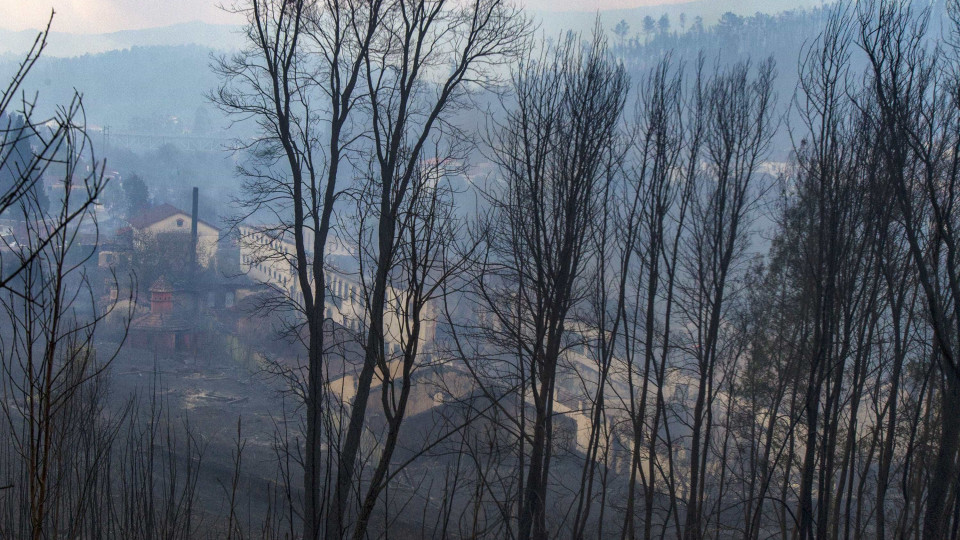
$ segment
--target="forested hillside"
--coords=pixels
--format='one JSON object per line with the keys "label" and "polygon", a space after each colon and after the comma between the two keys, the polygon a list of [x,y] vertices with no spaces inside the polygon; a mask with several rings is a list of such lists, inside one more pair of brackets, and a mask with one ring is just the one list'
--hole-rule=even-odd
{"label": "forested hillside", "polygon": [[[74,57],[43,57],[38,63],[28,89],[41,91],[40,110],[48,110],[69,97],[73,87],[83,94],[89,122],[95,126],[108,126],[117,131],[145,131],[162,133],[219,132],[226,126],[222,117],[204,96],[217,86],[218,79],[211,67],[212,58],[224,51],[199,45],[165,46],[136,45],[131,48]],[[779,105],[785,108],[793,92],[797,75],[796,64],[803,45],[811,42],[822,29],[827,9],[820,7],[796,9],[777,14],[759,13],[748,15],[729,13],[700,20],[696,14],[707,9],[697,3],[643,9],[644,16],[636,15],[637,10],[605,12],[601,20],[611,38],[612,51],[623,59],[632,77],[642,75],[667,52],[691,66],[701,52],[709,65],[718,60],[727,64],[750,57],[757,61],[770,56],[777,62],[778,72],[775,90],[781,97]],[[593,22],[584,23],[584,13],[577,16],[545,15],[539,30],[546,36],[555,38],[572,27],[581,31],[591,31]],[[0,64],[0,77],[8,78],[19,59],[10,54]],[[218,32],[233,36],[237,30],[214,27]],[[943,19],[939,12],[934,14],[934,21]],[[617,17],[623,17],[624,25],[619,26]],[[172,33],[176,28],[160,29]]]}

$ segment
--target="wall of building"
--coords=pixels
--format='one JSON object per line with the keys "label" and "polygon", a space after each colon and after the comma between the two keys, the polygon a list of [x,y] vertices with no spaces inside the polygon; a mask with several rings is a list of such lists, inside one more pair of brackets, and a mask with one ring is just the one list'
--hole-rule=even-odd
{"label": "wall of building", "polygon": [[[198,222],[197,260],[201,267],[208,268],[216,256],[219,237],[219,230],[202,222]],[[191,217],[184,213],[179,213],[161,220],[137,232],[135,236],[141,238],[145,235],[155,235],[163,233],[184,233],[188,235],[191,233]]]}
{"label": "wall of building", "polygon": [[[303,299],[294,265],[295,245],[291,242],[274,238],[251,227],[240,227],[241,270],[253,280],[270,285],[302,304]],[[326,289],[325,314],[328,319],[353,331],[360,331],[367,325],[362,286],[356,278],[327,268],[325,272]],[[406,324],[398,308],[404,304],[405,291],[390,288],[387,293],[388,308],[384,316],[386,349],[388,353],[399,353],[401,340]],[[422,351],[429,351],[435,336],[435,323],[432,309],[428,307],[419,334]],[[313,283],[311,275],[311,288]]]}

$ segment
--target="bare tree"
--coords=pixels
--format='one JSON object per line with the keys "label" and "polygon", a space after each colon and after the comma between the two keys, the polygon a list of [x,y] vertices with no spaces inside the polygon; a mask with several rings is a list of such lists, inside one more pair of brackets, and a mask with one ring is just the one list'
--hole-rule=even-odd
{"label": "bare tree", "polygon": [[746,63],[737,64],[727,72],[716,74],[705,86],[706,116],[704,131],[704,149],[707,172],[691,202],[691,230],[686,247],[688,254],[682,262],[688,281],[682,286],[683,310],[690,323],[690,335],[698,386],[693,412],[689,468],[689,488],[683,537],[692,540],[703,536],[703,508],[707,457],[710,451],[713,423],[713,402],[717,393],[715,376],[717,364],[722,352],[721,330],[731,293],[731,282],[742,260],[747,244],[751,213],[762,191],[757,179],[759,167],[768,150],[775,123],[772,90],[774,67],[770,60],[759,65],[755,76],[751,76],[751,66]]}
{"label": "bare tree", "polygon": [[[82,158],[76,154],[90,150],[85,131],[83,106],[80,94],[75,94],[70,102],[60,106],[52,118],[39,119],[36,112],[37,96],[28,99],[23,86],[30,72],[42,55],[53,19],[52,14],[45,30],[39,33],[0,97],[0,216],[21,218],[25,225],[30,221],[43,222],[30,228],[31,236],[21,229],[20,239],[4,237],[3,246],[7,256],[0,258],[0,289],[14,290],[13,283],[46,249],[69,233],[64,231],[86,218],[89,222],[93,208],[106,185],[102,163],[93,162],[88,172],[79,167],[82,159],[90,159],[89,155]],[[72,197],[68,205],[54,204],[51,209],[44,190],[43,177],[48,172],[65,176],[64,186]]]}
{"label": "bare tree", "polygon": [[[628,398],[625,404],[632,428],[631,454],[627,497],[624,515],[623,536],[634,538],[635,493],[638,474],[644,488],[644,538],[651,538],[658,471],[656,460],[660,429],[664,413],[662,403],[666,361],[670,350],[670,316],[672,312],[677,247],[684,225],[699,158],[702,123],[702,104],[699,85],[694,87],[689,110],[685,106],[682,65],[675,69],[668,58],[650,72],[642,87],[636,126],[634,191],[637,206],[635,221],[626,223],[626,229],[635,233],[627,247],[637,258],[634,316],[626,318],[631,324],[624,329],[624,355]],[[631,267],[628,263],[621,271],[622,279],[632,278]],[[647,421],[651,403],[654,412],[652,420]],[[627,315],[627,305],[620,305],[620,312]],[[647,453],[647,464],[642,463],[645,446]],[[655,386],[656,394],[649,396]]]}
{"label": "bare tree", "polygon": [[876,123],[885,176],[894,189],[913,264],[926,300],[927,316],[936,343],[936,359],[943,377],[939,418],[941,430],[936,462],[931,473],[923,525],[923,538],[941,538],[946,535],[950,518],[947,507],[955,487],[957,450],[960,443],[960,419],[946,412],[960,407],[960,368],[956,319],[960,312],[960,283],[956,271],[956,237],[955,184],[957,180],[956,123],[956,85],[939,51],[929,49],[927,44],[929,9],[915,10],[908,5],[873,1],[859,8],[860,30],[859,43],[869,59],[872,97],[876,106]]}
{"label": "bare tree", "polygon": [[[796,101],[804,137],[798,149],[798,177],[793,187],[798,207],[790,211],[797,219],[793,223],[803,266],[798,272],[805,299],[809,303],[810,333],[803,365],[808,374],[804,396],[805,438],[799,497],[799,534],[801,538],[812,538],[827,534],[832,475],[829,471],[835,452],[837,426],[832,424],[838,398],[831,386],[840,382],[849,352],[851,321],[845,317],[856,312],[863,272],[856,265],[865,264],[872,253],[862,241],[862,215],[856,146],[852,143],[856,118],[846,111],[851,107],[844,95],[851,37],[846,19],[841,11],[835,11],[822,35],[809,50],[802,64],[801,94]],[[831,480],[814,485],[818,459],[822,472]],[[815,490],[818,498],[815,527],[813,496]],[[826,399],[821,393],[828,386]]]}
{"label": "bare tree", "polygon": [[[5,534],[34,538],[84,535],[85,518],[103,510],[90,494],[100,483],[109,455],[111,420],[102,418],[106,390],[105,371],[119,350],[96,346],[97,329],[119,302],[100,303],[85,265],[97,252],[81,242],[83,234],[98,235],[95,206],[106,185],[102,162],[95,159],[86,130],[82,102],[78,94],[51,119],[38,119],[35,113],[37,99],[17,101],[23,83],[45,47],[50,24],[40,33],[0,100],[0,116],[7,125],[0,133],[0,176],[5,181],[0,196],[0,211],[10,225],[10,234],[4,236],[0,256],[0,362],[2,385],[3,440],[8,442],[6,490]],[[49,202],[42,187],[46,174],[62,176],[63,197]]]}
{"label": "bare tree", "polygon": [[[608,169],[627,91],[627,79],[623,69],[609,58],[605,42],[597,31],[589,48],[581,52],[577,36],[571,36],[538,58],[529,58],[514,76],[515,108],[508,112],[506,120],[497,127],[493,144],[504,183],[488,197],[492,208],[486,219],[486,249],[477,282],[485,317],[499,344],[495,345],[501,360],[514,369],[519,392],[512,404],[518,416],[519,457],[517,538],[548,538],[545,507],[554,442],[553,423],[558,364],[565,348],[574,340],[571,317],[590,289],[583,273],[598,254],[594,239],[606,183],[612,181]],[[528,399],[533,409],[529,427],[525,424]]]}
{"label": "bare tree", "polygon": [[[391,379],[384,356],[386,331],[384,316],[398,300],[389,298],[391,276],[398,264],[409,266],[403,288],[411,303],[400,311],[402,325],[418,333],[406,332],[401,341],[404,347],[403,382],[405,389],[420,346],[419,331],[426,303],[451,268],[442,268],[440,259],[448,257],[443,247],[452,241],[447,232],[449,213],[438,206],[436,182],[445,174],[436,168],[451,167],[458,156],[457,128],[450,124],[451,113],[467,104],[470,93],[497,83],[497,71],[518,53],[526,36],[525,21],[511,5],[502,0],[477,0],[460,5],[442,0],[405,0],[389,6],[384,25],[365,59],[366,104],[371,120],[371,170],[361,213],[376,216],[376,228],[368,245],[371,261],[363,270],[366,330],[364,358],[339,459],[326,532],[328,538],[340,538],[346,530],[346,518],[373,376],[379,366],[385,393]],[[395,444],[404,413],[404,396],[390,413],[387,401],[383,404],[390,423],[388,438],[370,490],[364,500],[354,537],[362,538]],[[426,237],[418,239],[411,227],[426,227]],[[434,83],[431,79],[440,65],[447,73]],[[432,143],[440,152],[433,156],[426,154]],[[423,160],[433,160],[436,166],[424,168]],[[406,256],[406,261],[397,261],[398,255]],[[449,139],[440,137],[446,131]]]}
{"label": "bare tree", "polygon": [[[213,98],[228,112],[256,118],[262,136],[248,146],[254,157],[253,165],[241,171],[247,178],[246,217],[264,211],[275,224],[255,230],[277,240],[292,238],[295,248],[288,253],[272,241],[261,247],[260,258],[288,262],[297,276],[295,290],[278,307],[291,307],[304,316],[306,332],[292,331],[304,340],[309,355],[304,393],[307,406],[305,457],[305,537],[318,538],[324,516],[326,538],[346,535],[350,496],[357,486],[355,475],[373,373],[384,364],[384,313],[391,308],[388,287],[397,259],[398,243],[405,240],[404,213],[420,204],[416,177],[432,140],[471,91],[493,81],[498,64],[511,56],[525,34],[525,24],[512,7],[499,0],[481,0],[464,5],[443,1],[278,2],[255,0],[243,11],[248,17],[248,50],[218,63],[226,83]],[[326,295],[324,256],[332,233],[350,245],[361,245],[363,230],[331,232],[344,219],[335,212],[336,200],[344,188],[363,194],[364,212],[377,216],[374,240],[372,257],[364,300],[365,352],[346,429],[325,463],[335,469],[321,475],[325,343],[323,338]],[[341,163],[354,151],[368,154],[369,174],[352,183],[342,181]],[[383,487],[378,479],[362,511],[366,513]],[[328,496],[321,496],[321,477],[332,474]],[[365,519],[353,534],[364,535]],[[407,350],[416,357],[416,339]],[[402,406],[398,411],[396,429],[403,417]]]}
{"label": "bare tree", "polygon": [[223,110],[239,117],[253,117],[261,132],[255,142],[245,144],[255,159],[240,172],[248,179],[244,187],[248,197],[241,201],[246,217],[262,211],[274,219],[268,231],[275,238],[293,238],[293,253],[267,246],[257,254],[261,259],[287,261],[296,276],[296,293],[289,295],[283,305],[303,314],[307,331],[304,339],[308,355],[303,396],[306,407],[306,421],[303,470],[305,496],[303,514],[305,539],[320,538],[323,509],[321,492],[324,465],[321,453],[323,428],[324,376],[324,326],[327,291],[324,257],[332,229],[334,207],[340,188],[341,166],[361,130],[356,129],[355,110],[363,95],[362,73],[371,44],[381,31],[384,3],[380,0],[342,2],[333,0],[321,2],[253,0],[240,11],[247,17],[246,48],[232,57],[220,59],[217,66],[224,83],[212,98]]}

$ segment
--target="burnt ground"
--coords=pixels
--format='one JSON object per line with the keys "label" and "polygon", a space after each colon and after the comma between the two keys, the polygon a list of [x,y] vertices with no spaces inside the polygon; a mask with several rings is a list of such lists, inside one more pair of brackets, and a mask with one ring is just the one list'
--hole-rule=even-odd
{"label": "burnt ground", "polygon": [[[162,409],[162,425],[172,424],[176,432],[183,436],[187,430],[196,437],[202,449],[196,495],[199,505],[213,522],[230,512],[227,508],[237,446],[237,422],[241,420],[241,439],[244,443],[237,503],[255,530],[266,512],[268,486],[276,480],[277,464],[274,435],[282,426],[283,384],[250,365],[244,365],[226,350],[202,350],[191,353],[166,353],[125,346],[110,367],[110,387],[114,407],[123,407],[132,396],[139,396],[142,411],[148,410],[150,398],[155,394]],[[182,462],[186,454],[184,445],[178,443],[175,451]],[[292,409],[292,400],[287,398],[287,410]]]}
{"label": "burnt ground", "polygon": [[[275,435],[287,427],[293,440],[299,430],[295,396],[282,396],[287,383],[265,373],[251,357],[250,350],[220,336],[200,341],[196,351],[188,353],[167,353],[126,346],[111,365],[111,390],[115,406],[120,407],[132,394],[148,401],[155,391],[170,420],[179,431],[187,425],[203,446],[196,496],[197,507],[202,508],[204,526],[213,531],[222,527],[227,515],[236,448],[238,418],[242,421],[243,458],[237,494],[237,512],[246,530],[258,536],[265,517],[278,509],[274,488],[280,480]],[[372,538],[388,527],[392,538],[432,538],[447,496],[443,484],[453,475],[469,473],[469,465],[459,472],[449,444],[442,444],[416,459],[395,479],[389,498],[391,523],[384,523],[383,504],[379,504],[372,521]],[[450,406],[411,415],[405,423],[394,462],[399,463],[411,458],[445,430],[436,414],[451,414]],[[566,497],[578,492],[579,472],[583,456],[577,452],[562,452],[555,457],[554,473]],[[455,499],[454,520],[461,516],[471,489],[464,483]],[[557,500],[552,506],[552,518],[562,522],[569,517],[568,503]],[[613,473],[611,489],[615,492],[624,490],[623,478]],[[290,464],[294,486],[300,483],[300,467],[295,461]],[[374,425],[382,416],[375,405],[368,412]],[[449,538],[467,532],[454,525],[447,533]],[[516,465],[509,458],[501,464],[506,474]],[[185,459],[182,447],[177,446],[177,461],[182,465]],[[286,418],[294,418],[287,426],[283,425],[284,409]],[[657,506],[669,504],[663,499]]]}

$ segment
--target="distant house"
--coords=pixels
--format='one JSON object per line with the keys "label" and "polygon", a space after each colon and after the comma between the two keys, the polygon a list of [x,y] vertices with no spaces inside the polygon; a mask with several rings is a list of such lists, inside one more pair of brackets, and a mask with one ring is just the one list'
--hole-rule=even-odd
{"label": "distant house", "polygon": [[[145,242],[148,238],[164,234],[177,233],[182,233],[190,237],[192,220],[191,215],[169,204],[163,204],[152,208],[129,220],[135,245]],[[197,263],[204,268],[208,268],[216,256],[217,248],[220,232],[219,228],[203,220],[197,219]]]}

